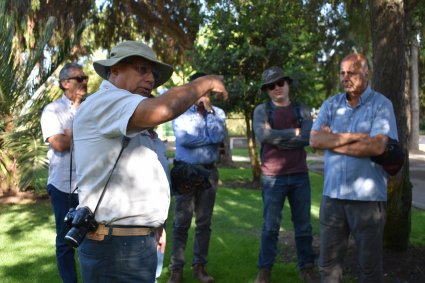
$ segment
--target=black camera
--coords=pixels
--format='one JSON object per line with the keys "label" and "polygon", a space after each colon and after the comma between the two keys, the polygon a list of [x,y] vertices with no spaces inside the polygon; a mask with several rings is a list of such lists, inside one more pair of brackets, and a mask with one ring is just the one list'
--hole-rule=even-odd
{"label": "black camera", "polygon": [[87,233],[96,231],[98,224],[95,219],[94,215],[91,210],[87,207],[83,207],[76,209],[71,207],[64,219],[64,222],[68,229],[70,229],[64,238],[66,243],[76,248],[79,246]]}

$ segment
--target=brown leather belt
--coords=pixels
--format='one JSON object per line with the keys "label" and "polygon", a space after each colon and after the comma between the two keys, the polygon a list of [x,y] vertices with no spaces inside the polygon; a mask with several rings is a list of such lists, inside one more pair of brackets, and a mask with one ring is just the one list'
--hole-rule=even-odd
{"label": "brown leather belt", "polygon": [[155,228],[141,227],[108,227],[103,224],[99,224],[99,225],[96,231],[87,233],[86,237],[89,239],[96,240],[100,241],[103,240],[106,235],[119,236],[144,236],[149,235],[154,232],[155,232]]}

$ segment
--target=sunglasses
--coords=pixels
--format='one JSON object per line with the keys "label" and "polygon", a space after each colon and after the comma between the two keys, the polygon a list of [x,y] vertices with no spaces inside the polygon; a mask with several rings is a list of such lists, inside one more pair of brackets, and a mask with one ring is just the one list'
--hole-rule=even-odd
{"label": "sunglasses", "polygon": [[286,81],[285,79],[280,79],[282,80],[279,80],[273,83],[265,85],[264,88],[266,88],[270,91],[274,90],[276,86],[276,85],[280,87],[283,87],[284,86]]}
{"label": "sunglasses", "polygon": [[79,83],[81,83],[86,80],[88,80],[88,76],[74,76],[76,77],[72,77],[65,79],[68,80],[75,80]]}

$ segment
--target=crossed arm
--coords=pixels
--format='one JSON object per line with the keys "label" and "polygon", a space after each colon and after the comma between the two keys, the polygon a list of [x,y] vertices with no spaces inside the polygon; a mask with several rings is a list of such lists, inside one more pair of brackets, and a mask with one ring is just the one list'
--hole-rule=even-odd
{"label": "crossed arm", "polygon": [[61,152],[69,150],[71,145],[72,137],[72,130],[68,128],[64,130],[64,134],[60,134],[54,135],[48,138],[47,140],[53,148],[55,150],[58,152]]}
{"label": "crossed arm", "polygon": [[329,127],[323,124],[320,130],[312,130],[310,136],[310,145],[316,149],[324,149],[331,150],[337,153],[344,154],[352,156],[361,157],[377,156],[383,153],[385,149],[388,140],[387,136],[381,134],[371,137],[366,133],[333,133]]}

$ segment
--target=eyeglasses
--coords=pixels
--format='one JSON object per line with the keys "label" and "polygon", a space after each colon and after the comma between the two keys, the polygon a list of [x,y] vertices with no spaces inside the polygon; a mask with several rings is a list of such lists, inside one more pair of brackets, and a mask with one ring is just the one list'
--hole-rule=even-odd
{"label": "eyeglasses", "polygon": [[280,87],[283,87],[284,86],[286,81],[285,79],[280,79],[282,80],[279,80],[273,83],[265,85],[264,88],[266,88],[270,91],[274,90],[276,86],[276,85]]}
{"label": "eyeglasses", "polygon": [[123,60],[121,63],[132,65],[140,75],[144,75],[148,73],[148,72],[152,72],[153,75],[156,82],[158,80],[160,76],[153,66],[148,66],[143,64],[139,64]]}
{"label": "eyeglasses", "polygon": [[76,77],[72,77],[65,79],[68,80],[75,80],[79,83],[83,82],[84,80],[88,80],[88,76],[74,76]]}

